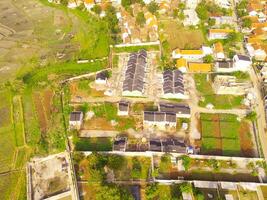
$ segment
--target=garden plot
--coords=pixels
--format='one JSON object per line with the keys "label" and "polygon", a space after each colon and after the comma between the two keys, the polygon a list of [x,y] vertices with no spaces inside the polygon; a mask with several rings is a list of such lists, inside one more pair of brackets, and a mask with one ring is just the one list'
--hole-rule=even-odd
{"label": "garden plot", "polygon": [[85,110],[87,111],[88,110],[94,113],[93,117],[85,121],[82,128],[84,130],[95,130],[116,131],[125,131],[131,128],[135,129],[136,125],[135,118],[127,116],[128,117],[122,117],[117,115],[117,106],[116,104],[108,103],[105,103],[101,104],[97,104],[89,106],[83,105],[82,108],[87,107]]}
{"label": "garden plot", "polygon": [[218,155],[237,156],[249,156],[249,157],[253,156],[254,149],[253,144],[252,138],[250,132],[250,128],[248,122],[244,121],[239,122],[237,119],[237,116],[228,114],[207,114],[201,113],[200,117],[201,125],[202,140],[201,151],[204,154]]}

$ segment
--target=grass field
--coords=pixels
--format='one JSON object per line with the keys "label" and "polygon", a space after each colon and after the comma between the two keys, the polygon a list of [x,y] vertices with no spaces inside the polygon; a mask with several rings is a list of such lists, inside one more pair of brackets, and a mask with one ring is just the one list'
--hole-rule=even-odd
{"label": "grass field", "polygon": [[215,108],[220,109],[226,109],[237,108],[242,106],[242,101],[244,97],[243,96],[225,95],[216,95],[214,92],[210,80],[209,83],[206,79],[207,74],[195,74],[194,76],[196,87],[198,91],[203,99],[199,101],[199,105],[203,107],[204,107],[208,104],[212,104]]}
{"label": "grass field", "polygon": [[164,30],[160,32],[160,40],[163,42],[163,41],[167,41],[166,45],[163,44],[164,50],[166,55],[171,53],[171,51],[177,48],[184,49],[199,49],[204,42],[204,37],[201,31],[202,30],[192,29],[186,28],[181,24],[176,21],[170,20],[166,21],[161,22],[160,29]]}
{"label": "grass field", "polygon": [[112,139],[110,138],[79,138],[75,137],[73,141],[75,145],[75,150],[78,151],[111,151],[112,149]]}
{"label": "grass field", "polygon": [[[225,115],[221,114],[219,115],[203,114],[202,112],[201,117],[201,124],[202,138],[202,142],[201,151],[206,154],[213,153],[217,154],[230,155],[239,155],[240,151],[240,147],[238,129],[240,125],[240,123],[236,120],[236,116],[232,115]],[[228,127],[230,128],[225,128]]]}

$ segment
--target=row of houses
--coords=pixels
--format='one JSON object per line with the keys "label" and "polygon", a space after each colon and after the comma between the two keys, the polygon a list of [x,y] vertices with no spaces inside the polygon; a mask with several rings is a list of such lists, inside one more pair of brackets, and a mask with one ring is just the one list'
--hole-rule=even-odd
{"label": "row of houses", "polygon": [[[146,139],[145,142],[139,142],[141,143],[135,147],[137,148],[128,147],[130,146],[126,137],[118,137],[120,138],[115,138],[113,144],[113,151],[120,151],[124,152],[131,151],[139,151],[146,152],[144,151],[164,152],[175,153],[192,154],[194,153],[194,149],[186,144],[185,141],[177,138],[151,138],[147,141]],[[139,148],[140,145],[142,145],[142,148]]]}
{"label": "row of houses", "polygon": [[162,97],[168,99],[188,99],[189,97],[186,93],[184,83],[183,73],[179,70],[167,70],[163,72],[163,93]]}
{"label": "row of houses", "polygon": [[144,93],[145,75],[147,63],[147,53],[145,50],[141,50],[137,53],[131,53],[127,64],[126,69],[124,76],[123,87],[122,95],[125,96],[143,96]]}
{"label": "row of houses", "polygon": [[267,38],[267,24],[266,20],[267,12],[267,6],[266,1],[256,0],[249,0],[248,3],[247,8],[248,16],[243,17],[249,19],[252,23],[250,27],[248,28],[244,28],[243,31],[244,32],[249,34],[246,37],[246,48],[250,56],[254,58],[258,61],[266,61],[267,59],[267,43],[266,45],[265,41]]}

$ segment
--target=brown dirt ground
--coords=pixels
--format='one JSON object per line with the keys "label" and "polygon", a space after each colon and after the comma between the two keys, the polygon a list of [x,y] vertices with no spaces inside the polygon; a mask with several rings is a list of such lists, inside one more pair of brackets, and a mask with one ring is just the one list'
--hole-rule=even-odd
{"label": "brown dirt ground", "polygon": [[251,136],[249,124],[246,122],[242,122],[239,131],[240,143],[241,147],[241,151],[242,155],[248,157],[252,157],[254,156],[253,149],[253,144]]}
{"label": "brown dirt ground", "polygon": [[89,161],[87,159],[83,159],[79,164],[79,170],[82,174],[82,178],[80,179],[85,180],[89,180],[90,175],[89,174],[88,167]]}
{"label": "brown dirt ground", "polygon": [[93,117],[93,118],[89,120],[84,122],[83,129],[88,130],[107,130],[114,131],[115,129],[111,124],[111,123],[104,118],[99,118]]}
{"label": "brown dirt ground", "polygon": [[44,107],[43,108],[41,97],[39,93],[34,93],[33,99],[34,99],[35,110],[36,110],[38,117],[38,119],[40,127],[42,133],[46,132],[47,128],[47,122],[45,114]]}
{"label": "brown dirt ground", "polygon": [[199,30],[190,30],[185,28],[181,25],[174,21],[167,21],[169,22],[164,22],[164,34],[166,34],[168,43],[170,44],[170,49],[180,48],[182,49],[186,48],[190,48],[195,49],[200,48],[204,41],[204,38],[201,31]]}
{"label": "brown dirt ground", "polygon": [[220,130],[220,120],[219,115],[213,115],[212,119],[213,123],[213,133],[215,138],[217,138],[216,143],[216,149],[213,151],[214,155],[221,155],[222,153],[222,140]]}
{"label": "brown dirt ground", "polygon": [[84,90],[79,90],[78,86],[76,82],[73,82],[71,83],[69,88],[70,88],[71,95],[72,97],[79,96],[86,98],[87,97],[103,97],[104,95],[104,91],[99,91],[93,88],[90,88],[88,91]]}
{"label": "brown dirt ground", "polygon": [[44,91],[43,94],[43,103],[47,119],[49,119],[51,114],[51,109],[53,96],[54,94],[52,90],[48,89]]}

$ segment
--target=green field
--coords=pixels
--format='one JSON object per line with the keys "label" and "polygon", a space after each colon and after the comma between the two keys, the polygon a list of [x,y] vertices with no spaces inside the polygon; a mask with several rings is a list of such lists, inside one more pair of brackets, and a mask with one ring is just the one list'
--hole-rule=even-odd
{"label": "green field", "polygon": [[205,74],[195,74],[194,76],[196,87],[198,91],[203,99],[199,101],[199,105],[202,107],[204,107],[208,104],[212,104],[217,109],[226,109],[237,108],[241,106],[242,104],[243,96],[225,95],[218,95],[214,94],[213,87],[212,89],[211,81],[207,81],[207,75]]}
{"label": "green field", "polygon": [[112,139],[110,138],[79,138],[75,137],[73,141],[75,145],[75,150],[80,151],[111,151],[112,149]]}
{"label": "green field", "polygon": [[241,123],[236,120],[237,116],[228,114],[208,114],[202,113],[200,118],[201,122],[202,142],[201,151],[205,154],[214,154],[232,156],[239,156],[241,150],[239,132],[240,127]]}

